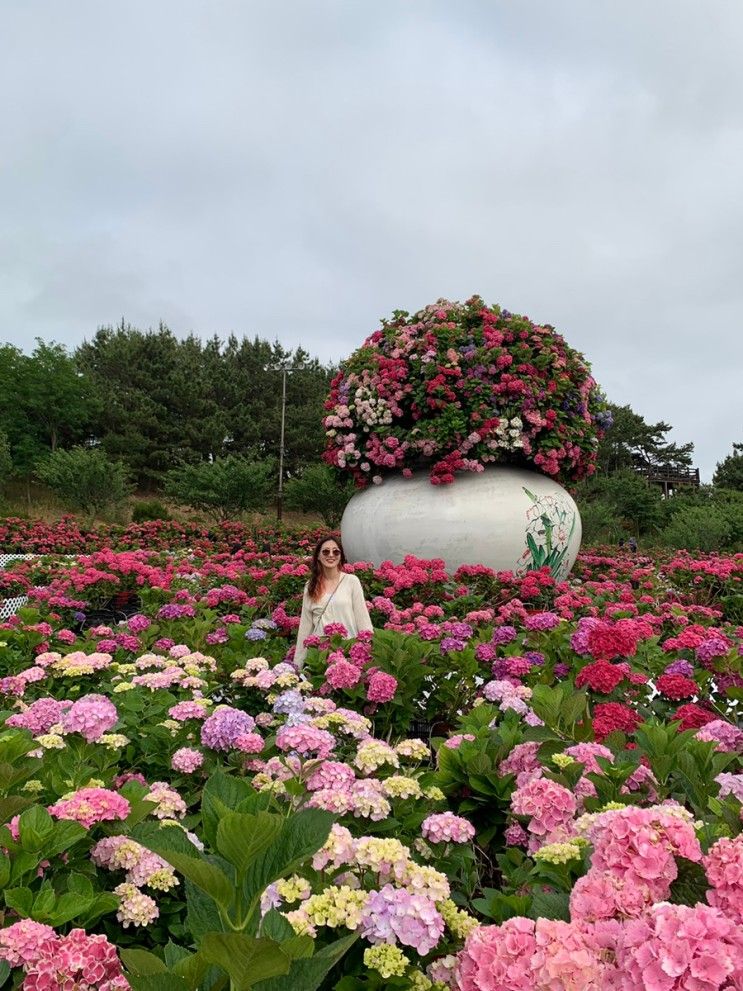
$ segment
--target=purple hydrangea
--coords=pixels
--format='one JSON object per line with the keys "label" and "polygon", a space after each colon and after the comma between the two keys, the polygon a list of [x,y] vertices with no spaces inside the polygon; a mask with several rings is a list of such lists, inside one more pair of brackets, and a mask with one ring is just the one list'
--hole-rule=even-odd
{"label": "purple hydrangea", "polygon": [[252,641],[259,641],[267,639],[267,634],[263,629],[252,627],[245,632],[245,639]]}
{"label": "purple hydrangea", "polygon": [[694,666],[687,660],[679,659],[674,661],[665,668],[664,673],[681,675],[686,677],[693,678],[694,674]]}
{"label": "purple hydrangea", "polygon": [[502,626],[496,628],[493,632],[491,639],[491,643],[497,646],[500,645],[504,645],[511,642],[516,638],[517,632],[513,626]]}
{"label": "purple hydrangea", "polygon": [[201,744],[214,750],[227,751],[234,747],[236,739],[242,734],[250,733],[255,725],[255,721],[249,714],[229,706],[220,706],[206,719],[201,728]]}
{"label": "purple hydrangea", "polygon": [[527,617],[524,623],[527,630],[540,631],[548,631],[554,629],[560,622],[560,618],[557,614],[550,612],[540,612]]}
{"label": "purple hydrangea", "polygon": [[436,946],[444,932],[444,921],[432,900],[421,894],[413,894],[388,884],[380,890],[371,892],[362,912],[362,935],[373,944],[385,943],[394,944],[398,942],[416,949],[419,954],[426,955]]}
{"label": "purple hydrangea", "polygon": [[443,637],[440,644],[442,653],[457,652],[464,650],[466,646],[466,642],[454,637]]}

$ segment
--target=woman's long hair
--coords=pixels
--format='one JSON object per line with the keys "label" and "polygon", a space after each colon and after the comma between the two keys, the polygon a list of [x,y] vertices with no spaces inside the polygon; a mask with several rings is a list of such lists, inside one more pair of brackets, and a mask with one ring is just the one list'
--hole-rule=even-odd
{"label": "woman's long hair", "polygon": [[338,561],[338,568],[341,570],[346,563],[346,559],[340,539],[331,535],[327,535],[317,541],[312,555],[311,566],[311,572],[308,584],[308,594],[310,599],[314,601],[322,595],[323,581],[323,574],[322,565],[320,559],[320,552],[323,545],[327,542],[332,540],[336,544],[340,551],[340,557]]}

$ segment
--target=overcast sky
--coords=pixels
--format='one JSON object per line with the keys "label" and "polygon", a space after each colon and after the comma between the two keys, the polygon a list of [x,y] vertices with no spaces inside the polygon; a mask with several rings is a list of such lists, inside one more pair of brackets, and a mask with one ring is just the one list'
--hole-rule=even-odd
{"label": "overcast sky", "polygon": [[0,338],[30,349],[36,336],[73,346],[122,317],[143,329],[164,320],[177,334],[257,334],[335,361],[347,355],[395,308],[414,310],[438,298],[464,299],[474,293],[558,328],[589,360],[609,399],[674,425],[673,439],[692,442],[705,480],[743,432],[743,2],[656,0],[637,2],[502,0],[343,0],[145,0],[0,0]]}

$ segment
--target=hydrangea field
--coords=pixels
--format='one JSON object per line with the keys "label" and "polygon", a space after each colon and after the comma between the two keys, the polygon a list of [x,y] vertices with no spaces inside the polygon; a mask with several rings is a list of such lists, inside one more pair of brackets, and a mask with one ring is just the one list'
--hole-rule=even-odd
{"label": "hydrangea field", "polygon": [[472,565],[447,575],[439,562],[409,559],[401,566],[356,564],[376,630],[351,642],[340,627],[313,641],[303,671],[291,664],[309,551],[317,534],[159,523],[82,533],[71,519],[54,525],[12,520],[0,522],[0,547],[36,556],[13,562],[0,577],[0,600],[24,594],[28,602],[0,627],[0,871],[2,882],[0,986],[28,991],[243,991],[394,989],[481,991],[728,991],[743,989],[743,731],[738,713],[743,697],[743,557],[635,556],[600,550],[583,552],[569,580],[557,584],[547,569],[519,578]]}

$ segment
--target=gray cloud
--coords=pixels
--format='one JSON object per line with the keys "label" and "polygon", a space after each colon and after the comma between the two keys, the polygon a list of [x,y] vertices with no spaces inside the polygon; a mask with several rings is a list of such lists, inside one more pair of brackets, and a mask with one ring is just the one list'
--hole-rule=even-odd
{"label": "gray cloud", "polygon": [[0,0],[0,85],[5,96],[0,137],[0,338],[28,347],[36,335],[73,344],[121,316],[142,327],[164,320],[178,333],[258,333],[336,360],[346,354],[393,308],[415,309],[438,297],[465,298],[474,292],[557,327],[592,360],[596,376],[614,401],[630,404],[649,419],[668,419],[678,441],[693,440],[705,478],[743,432],[740,326],[743,307],[743,180],[743,8],[735,1],[661,0],[649,5],[608,2],[327,2],[153,0],[142,2]]}

